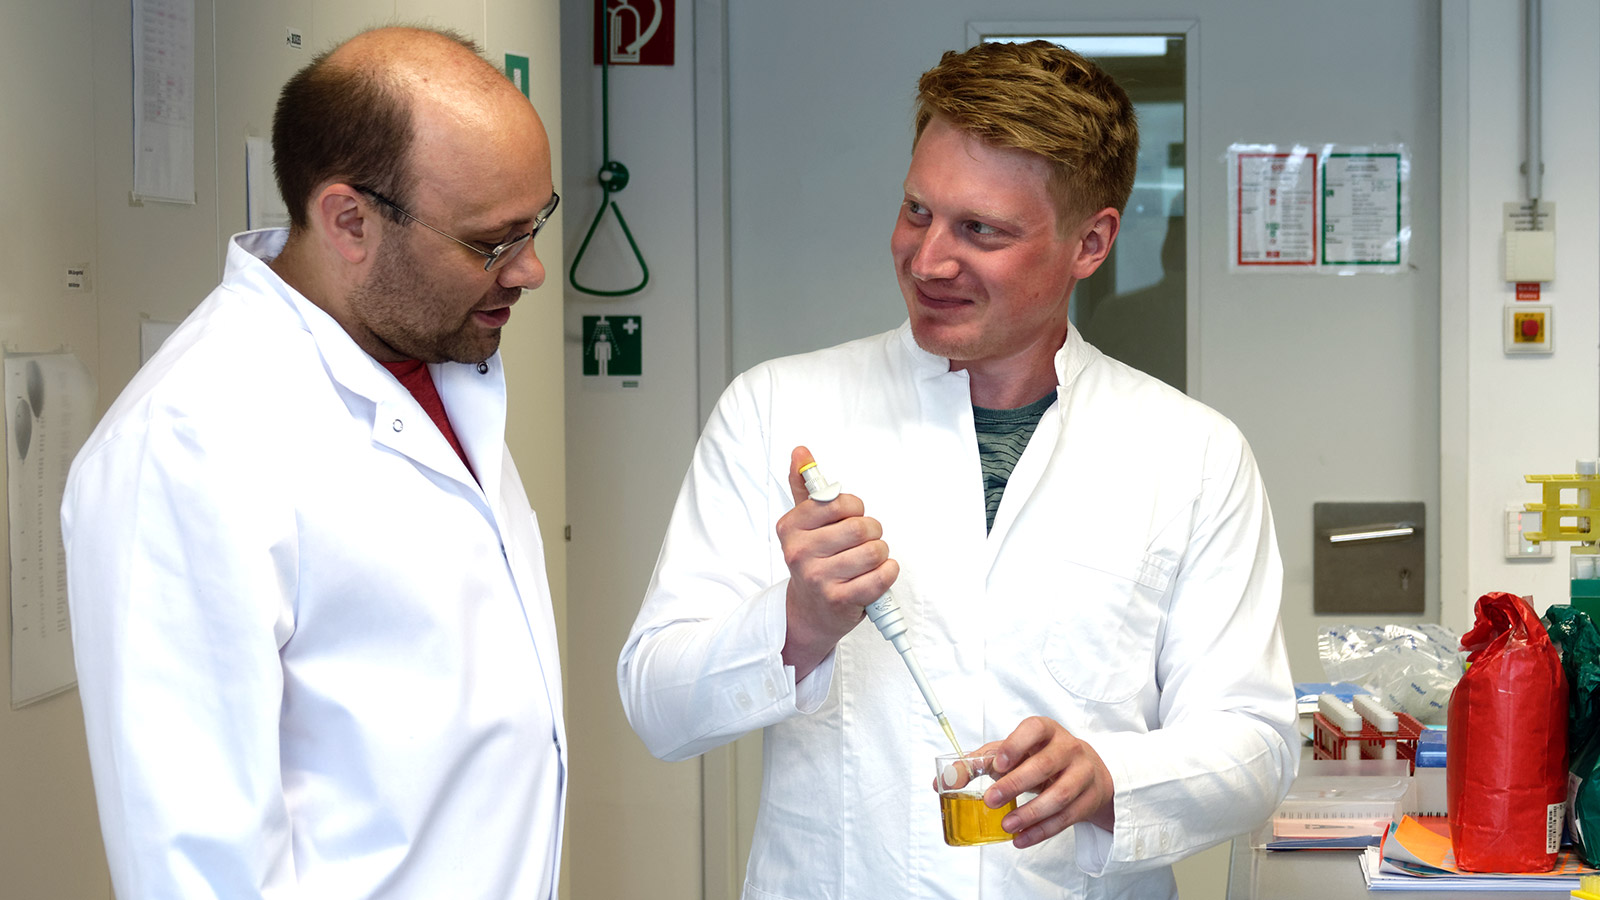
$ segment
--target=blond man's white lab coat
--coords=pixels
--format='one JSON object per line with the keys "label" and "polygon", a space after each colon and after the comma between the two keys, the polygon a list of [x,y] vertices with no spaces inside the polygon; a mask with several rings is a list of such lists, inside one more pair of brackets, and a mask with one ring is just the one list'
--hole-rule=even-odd
{"label": "blond man's white lab coat", "polygon": [[[1266,494],[1244,438],[1223,417],[1171,388],[1104,356],[1073,333],[1057,356],[1058,394],[1017,464],[989,535],[967,376],[917,347],[905,325],[895,332],[757,366],[728,387],[696,447],[646,598],[619,660],[619,685],[628,719],[654,755],[686,759],[752,731],[764,729],[762,793],[744,895],[748,900],[1081,897],[1175,897],[1170,863],[1260,824],[1280,801],[1295,773],[1299,736],[1279,617],[1281,568]],[[798,684],[782,662],[787,574],[773,524],[793,503],[787,475],[794,446],[808,445],[828,477],[862,498],[902,569],[893,592],[908,619],[914,651],[965,748],[1005,737],[1028,715],[1050,716],[1097,749],[1115,779],[1115,832],[1082,823],[1036,847],[949,848],[943,844],[932,759],[948,745],[896,652],[868,623],[848,634],[817,669]]]}
{"label": "blond man's white lab coat", "polygon": [[71,620],[92,767],[113,885],[121,898],[552,898],[555,889],[567,774],[556,637],[538,527],[505,444],[505,385],[498,354],[482,366],[438,364],[432,374],[473,469],[470,473],[413,397],[321,310],[287,286],[263,263],[282,248],[283,231],[240,234],[230,245],[225,279],[134,379],[91,436],[73,466],[63,508]]}

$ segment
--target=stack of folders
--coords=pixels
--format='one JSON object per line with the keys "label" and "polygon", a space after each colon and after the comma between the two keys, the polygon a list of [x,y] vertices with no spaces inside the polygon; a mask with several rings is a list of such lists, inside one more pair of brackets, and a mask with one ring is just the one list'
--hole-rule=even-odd
{"label": "stack of folders", "polygon": [[1561,849],[1554,870],[1542,873],[1467,873],[1456,868],[1446,819],[1439,817],[1421,819],[1405,816],[1391,827],[1380,846],[1368,847],[1360,857],[1362,873],[1370,891],[1439,891],[1457,893],[1494,891],[1561,892],[1579,889],[1581,876],[1593,876],[1600,871],[1587,865],[1569,848]]}

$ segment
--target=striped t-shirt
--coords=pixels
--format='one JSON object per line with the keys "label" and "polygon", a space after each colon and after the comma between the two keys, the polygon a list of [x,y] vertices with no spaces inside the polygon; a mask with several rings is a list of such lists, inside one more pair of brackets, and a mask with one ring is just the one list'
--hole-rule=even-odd
{"label": "striped t-shirt", "polygon": [[1057,399],[1053,391],[1029,405],[1014,409],[989,409],[974,405],[973,412],[985,493],[987,528],[991,530],[1009,477],[1044,413]]}

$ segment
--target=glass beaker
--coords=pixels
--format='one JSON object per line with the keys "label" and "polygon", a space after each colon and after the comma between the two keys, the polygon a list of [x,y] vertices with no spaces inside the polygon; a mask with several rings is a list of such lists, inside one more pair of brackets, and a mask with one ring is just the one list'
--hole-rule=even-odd
{"label": "glass beaker", "polygon": [[994,782],[995,755],[992,751],[963,756],[951,753],[936,756],[936,786],[939,793],[945,843],[951,846],[973,846],[1008,841],[1013,837],[1001,827],[1001,819],[1016,808],[1015,799],[992,810],[984,803],[983,794]]}

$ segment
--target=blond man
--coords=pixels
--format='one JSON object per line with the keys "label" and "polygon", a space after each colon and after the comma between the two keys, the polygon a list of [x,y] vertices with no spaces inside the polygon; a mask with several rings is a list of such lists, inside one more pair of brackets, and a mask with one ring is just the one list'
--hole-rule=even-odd
{"label": "blond man", "polygon": [[[893,332],[758,366],[733,381],[704,429],[638,618],[619,659],[619,686],[631,724],[656,756],[683,760],[757,729],[764,729],[764,782],[745,898],[1029,897],[1176,897],[1171,862],[1249,829],[1269,815],[1292,781],[1299,741],[1278,612],[1282,572],[1266,495],[1245,440],[1225,418],[1160,382],[1100,354],[1068,326],[1071,289],[1104,261],[1117,235],[1133,177],[1138,136],[1131,104],[1115,82],[1082,57],[1043,42],[950,52],[919,82],[916,141],[890,246],[909,320]],[[889,589],[909,620],[914,649],[962,743],[998,750],[1001,777],[984,798],[990,808],[1021,801],[1002,821],[1013,840],[978,850],[945,846],[930,781],[945,739],[894,649],[862,621],[864,607]],[[798,470],[812,455],[850,492],[826,504],[809,498]]]}

